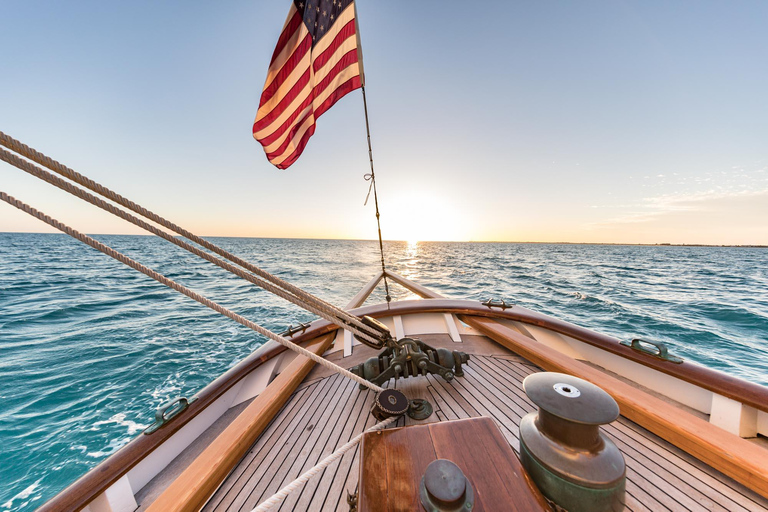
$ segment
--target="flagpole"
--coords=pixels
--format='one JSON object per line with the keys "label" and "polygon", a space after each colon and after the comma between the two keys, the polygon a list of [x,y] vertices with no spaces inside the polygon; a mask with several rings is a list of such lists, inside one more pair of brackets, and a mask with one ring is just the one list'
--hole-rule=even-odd
{"label": "flagpole", "polygon": [[378,237],[380,249],[382,274],[385,287],[386,299],[387,303],[391,302],[391,297],[389,291],[385,267],[383,245],[380,222],[380,213],[378,203],[376,183],[375,176],[370,133],[365,86],[361,85],[364,108],[369,156],[371,171],[370,175],[371,179],[374,197],[375,210],[378,232]]}

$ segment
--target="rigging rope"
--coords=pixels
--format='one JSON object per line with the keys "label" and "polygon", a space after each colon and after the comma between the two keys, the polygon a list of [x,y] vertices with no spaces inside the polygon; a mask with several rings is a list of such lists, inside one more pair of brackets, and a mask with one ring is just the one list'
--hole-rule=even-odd
{"label": "rigging rope", "polygon": [[[353,326],[357,329],[350,329],[357,333],[366,333],[360,337],[376,337],[378,332],[361,322],[360,319],[329,303],[232,254],[227,251],[154,213],[113,191],[92,180],[0,131],[0,144],[13,151],[87,188],[192,241],[293,294],[301,304],[282,295],[280,296],[305,308],[304,303],[313,304],[315,308],[327,311],[340,320],[329,320],[343,328]],[[28,163],[9,153],[4,152],[3,160],[52,184],[52,182],[32,172],[27,168],[18,166],[16,162]],[[6,154],[12,156],[17,160],[6,158]],[[74,194],[71,190],[59,186],[65,190]]]}
{"label": "rigging rope", "polygon": [[[333,311],[321,304],[309,303],[298,299],[284,290],[238,268],[177,238],[114,206],[30,163],[0,148],[0,159],[83,200],[138,226],[198,256],[291,302],[333,323],[338,323],[338,319],[333,316]],[[356,335],[376,344],[377,340],[353,326],[347,328],[354,331]]]}
{"label": "rigging rope", "polygon": [[[359,318],[269,273],[163,218],[54,160],[42,154],[0,131],[0,144],[13,151],[121,205],[250,271],[249,273],[174,236],[58,177],[0,147],[0,159],[28,173],[174,244],[331,322],[377,345],[379,333],[361,322]],[[382,388],[249,320],[86,235],[79,232],[0,190],[0,199],[78,240],[182,294],[301,355],[378,393]],[[267,511],[358,444],[365,433],[386,427],[398,418],[392,417],[381,422],[360,434],[257,507],[254,512]],[[371,173],[364,178],[370,180],[374,195],[382,269],[387,302],[391,301],[386,274],[375,178],[366,105],[365,107]]]}
{"label": "rigging rope", "polygon": [[259,504],[252,512],[265,512],[279,503],[292,492],[301,487],[313,477],[322,471],[328,466],[343,456],[348,451],[358,445],[364,434],[384,428],[398,419],[400,417],[390,417],[368,429],[354,438],[334,452],[289,484],[268,499]]}
{"label": "rigging rope", "polygon": [[207,298],[145,266],[104,244],[86,235],[79,232],[0,190],[0,199],[78,240],[157,281],[215,311],[279,343],[289,349],[376,392],[382,392],[382,388],[294,343],[243,317]]}
{"label": "rigging rope", "polygon": [[367,103],[365,91],[365,85],[361,86],[364,106],[368,147],[371,172],[365,175],[364,179],[371,182],[365,203],[366,205],[370,194],[371,187],[373,188],[376,220],[377,220],[378,236],[381,260],[381,265],[383,276],[383,280],[385,287],[386,299],[387,303],[391,302],[385,266],[383,245],[380,221],[380,215],[378,203],[375,176],[370,133],[368,116]]}

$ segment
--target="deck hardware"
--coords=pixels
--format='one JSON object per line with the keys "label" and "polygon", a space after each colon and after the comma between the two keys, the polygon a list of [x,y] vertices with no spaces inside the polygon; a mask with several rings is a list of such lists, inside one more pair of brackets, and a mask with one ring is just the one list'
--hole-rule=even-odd
{"label": "deck hardware", "polygon": [[286,337],[292,337],[296,334],[300,332],[302,333],[306,331],[310,326],[310,322],[302,323],[296,326],[291,325],[284,331],[278,334],[281,336]]}
{"label": "deck hardware", "polygon": [[462,364],[466,364],[469,359],[469,355],[463,352],[446,350],[442,348],[436,349],[417,339],[406,337],[392,342],[379,355],[368,359],[363,363],[350,369],[354,373],[377,385],[381,385],[394,377],[395,379],[421,375],[434,374],[439,375],[447,381],[452,380],[455,375],[463,376]]}
{"label": "deck hardware", "polygon": [[561,395],[571,398],[576,398],[580,396],[580,392],[578,388],[574,386],[563,383],[556,383],[553,387],[554,390]]}
{"label": "deck hardware", "polygon": [[520,423],[520,459],[527,472],[546,498],[569,512],[611,512],[624,510],[626,468],[623,456],[614,443],[600,430],[600,426],[616,420],[620,412],[617,402],[602,389],[584,380],[563,373],[541,372],[530,375],[523,380],[523,388],[530,399],[539,407],[538,411],[527,414]]}
{"label": "deck hardware", "polygon": [[411,419],[418,420],[423,420],[429,417],[433,412],[433,408],[429,401],[425,399],[412,399],[410,403],[407,414]]}
{"label": "deck hardware", "polygon": [[358,500],[358,491],[356,490],[354,494],[347,491],[347,503],[349,506],[349,512],[357,512]]}
{"label": "deck hardware", "polygon": [[427,512],[457,512],[462,511],[467,512],[472,510],[474,506],[474,494],[472,486],[459,467],[451,461],[446,459],[437,459],[430,463],[427,467],[420,483],[420,500],[423,507]]}
{"label": "deck hardware", "polygon": [[153,433],[161,428],[170,422],[185,410],[187,409],[190,404],[197,400],[196,396],[189,400],[185,397],[178,397],[168,402],[156,410],[155,417],[155,422],[144,430],[143,433],[148,435]]}
{"label": "deck hardware", "polygon": [[503,299],[493,299],[489,298],[485,301],[481,302],[481,305],[487,306],[489,309],[492,308],[497,307],[503,310],[513,308],[516,304],[507,302]]}
{"label": "deck hardware", "polygon": [[360,319],[363,324],[373,328],[383,334],[390,334],[390,330],[385,324],[374,318],[367,315],[365,315]]}
{"label": "deck hardware", "polygon": [[463,377],[464,375],[462,364],[467,362],[470,356],[460,351],[452,351],[452,354],[454,362],[454,375],[458,377]]}
{"label": "deck hardware", "polygon": [[378,343],[375,344],[368,340],[356,336],[355,338],[359,340],[362,343],[376,349],[380,349],[385,346],[390,346],[394,341],[389,329],[386,325],[374,318],[366,315],[360,318],[360,319],[363,324],[379,332],[379,336]]}
{"label": "deck hardware", "polygon": [[[639,338],[635,338],[630,341],[632,342],[622,341],[621,344],[627,346],[636,351],[652,357],[677,364],[683,363],[683,358],[669,354],[668,347],[663,343]],[[642,346],[642,344],[650,345],[656,348],[656,351]]]}
{"label": "deck hardware", "polygon": [[371,413],[378,421],[382,421],[388,418],[396,416],[401,416],[407,412],[410,404],[408,399],[401,391],[394,389],[386,389],[377,394],[372,408]]}

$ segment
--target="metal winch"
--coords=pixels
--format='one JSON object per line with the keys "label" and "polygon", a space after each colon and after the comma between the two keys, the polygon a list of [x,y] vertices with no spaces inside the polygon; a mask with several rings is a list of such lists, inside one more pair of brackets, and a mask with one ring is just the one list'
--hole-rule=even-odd
{"label": "metal winch", "polygon": [[[383,350],[378,356],[370,358],[360,365],[352,367],[350,371],[377,385],[381,385],[392,378],[404,378],[421,375],[436,374],[448,381],[452,380],[455,376],[463,376],[462,364],[468,363],[469,355],[463,352],[449,350],[441,348],[436,349],[415,338],[405,337],[397,341],[391,340],[388,347]],[[366,389],[361,384],[360,389]]]}
{"label": "metal winch", "polygon": [[624,510],[626,470],[623,456],[614,443],[598,427],[616,420],[620,413],[618,405],[610,395],[600,388],[584,380],[561,373],[543,372],[530,375],[523,380],[523,388],[530,399],[539,407],[538,411],[527,414],[520,423],[520,456],[522,464],[543,494],[559,506],[570,512],[595,512]]}

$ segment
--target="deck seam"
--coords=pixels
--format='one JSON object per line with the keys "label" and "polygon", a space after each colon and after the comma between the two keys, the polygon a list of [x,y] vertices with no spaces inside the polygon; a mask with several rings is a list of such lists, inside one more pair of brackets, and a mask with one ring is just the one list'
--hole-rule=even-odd
{"label": "deck seam", "polygon": [[[280,489],[284,484],[291,481],[301,473],[297,473],[294,477],[289,477],[292,473],[294,467],[299,460],[299,456],[303,453],[305,448],[309,448],[307,456],[311,454],[318,439],[312,440],[319,429],[317,428],[319,420],[312,420],[312,429],[307,431],[307,426],[299,430],[294,442],[285,457],[287,461],[298,447],[298,450],[294,462],[289,466],[280,480],[276,480],[284,466],[280,466],[273,474],[256,496],[257,490],[261,487],[262,481],[260,480],[257,485],[249,494],[244,501],[244,505],[252,501],[254,507],[261,501]],[[334,382],[330,389],[316,405],[318,409],[329,396],[335,397],[343,388],[343,378],[339,375],[333,375]],[[320,415],[320,421],[334,410],[334,408],[328,408]],[[299,442],[305,435],[307,433],[303,446],[299,446]]]}
{"label": "deck seam", "polygon": [[[290,425],[290,418],[296,417],[298,410],[298,405],[308,398],[311,394],[310,390],[311,386],[305,388],[296,392],[286,405],[285,407],[291,406],[284,415],[282,411],[274,417],[261,436],[256,441],[250,449],[246,452],[238,463],[227,476],[204,506],[203,510],[210,509],[212,506],[214,511],[226,498],[229,493],[234,487],[234,483],[223,490],[226,484],[228,484],[233,474],[240,469],[242,465],[247,459],[251,458],[251,453],[259,444],[266,445],[274,434],[279,435],[280,430],[272,427],[276,425],[283,425],[287,420]],[[260,451],[259,447],[259,451],[253,454],[253,458],[257,457]],[[235,481],[235,483],[240,479],[239,475]],[[248,462],[246,466],[241,473],[248,467]]]}
{"label": "deck seam", "polygon": [[[635,453],[646,460],[651,464],[655,465],[669,474],[671,478],[679,482],[683,486],[690,488],[691,492],[687,492],[678,488],[682,494],[707,510],[714,510],[707,505],[711,504],[722,510],[727,511],[723,504],[710,495],[696,488],[684,480],[678,477],[673,473],[651,458],[643,454],[624,440],[624,436],[630,437],[615,425],[608,425],[605,430],[611,434],[612,438],[621,449],[625,456],[632,458],[637,464],[646,470],[651,475],[655,477],[657,472],[645,462],[632,454]],[[637,477],[653,485],[653,480],[641,472],[637,470]],[[487,364],[492,367],[493,365],[483,359],[479,361],[480,365]],[[679,502],[672,494],[665,493],[673,499]],[[620,441],[618,433],[623,434]],[[702,500],[710,503],[701,503]],[[632,453],[626,453],[631,450]],[[738,505],[743,508],[741,504]]]}
{"label": "deck seam", "polygon": [[[349,441],[356,433],[356,427],[359,421],[361,413],[365,410],[365,406],[368,399],[368,390],[360,390],[355,398],[355,403],[344,427],[341,431],[341,435],[334,449],[338,449],[341,444]],[[343,458],[327,468],[322,474],[323,478],[329,473],[332,468],[333,471],[332,478],[326,479],[328,482],[325,498],[330,492],[331,485],[343,462]],[[323,483],[321,481],[315,488],[309,502],[310,506],[316,499],[317,494]],[[293,507],[295,511],[298,503]]]}
{"label": "deck seam", "polygon": [[[351,414],[357,404],[357,399],[359,395],[354,393],[355,387],[355,382],[347,382],[346,388],[348,392],[348,396],[339,412],[342,418],[347,417],[341,429],[337,423],[328,422],[326,428],[330,427],[331,433],[325,437],[325,442],[320,449],[315,462],[311,463],[312,466],[322,459],[330,444],[330,450],[327,454],[332,453],[339,443]],[[292,509],[300,502],[302,497],[307,489],[312,489],[312,496],[309,496],[309,501],[311,501],[315,491],[319,484],[326,470],[325,470],[306,483],[296,495],[295,502],[290,508]],[[289,496],[281,505],[280,510],[284,507],[288,505],[293,497]],[[300,469],[299,474],[303,474],[310,460],[309,458]],[[287,484],[284,480],[283,485]]]}
{"label": "deck seam", "polygon": [[[288,402],[206,505],[206,512],[230,501],[225,510],[251,510],[264,496],[281,487],[326,455],[376,422],[368,412],[374,395],[368,391],[356,392],[356,386],[337,375],[331,375],[314,381],[296,391]],[[768,509],[768,500],[765,505],[750,495],[751,491],[737,484],[622,416],[618,421],[603,428],[621,450],[627,463],[626,510],[637,512],[664,510],[743,512]],[[519,443],[519,425],[521,418],[536,408],[522,390],[522,379],[542,369],[518,359],[508,359],[494,355],[474,355],[465,369],[465,375],[448,382],[432,375],[390,382],[385,386],[402,390],[408,397],[427,397],[433,404],[433,416],[426,421],[398,420],[397,426],[469,417],[484,416],[492,418],[512,446]],[[352,490],[357,483],[359,466],[357,446],[304,485],[300,491],[281,504],[279,510],[333,510],[347,512],[345,491]],[[305,430],[309,424],[314,425],[310,432]]]}
{"label": "deck seam", "polygon": [[[258,452],[249,462],[247,466],[243,470],[238,480],[243,476],[247,475],[245,481],[242,486],[237,489],[229,504],[226,506],[226,510],[230,510],[239,500],[240,496],[244,491],[250,494],[246,489],[249,485],[249,483],[258,472],[262,465],[257,463],[258,466],[255,472],[248,471],[258,459],[258,455],[262,453],[262,449],[267,448],[264,459],[269,458],[270,454],[277,448],[277,454],[273,455],[270,462],[264,469],[265,473],[277,460],[276,457],[291,438],[295,430],[287,432],[274,430],[278,434],[274,443],[265,443],[260,447]],[[318,384],[318,389],[307,398],[308,401],[314,396],[323,395],[326,388],[332,387],[334,380],[333,376],[327,380]],[[288,426],[302,423],[303,415],[296,415],[295,421],[290,421]],[[234,484],[231,489],[236,489]],[[282,444],[279,441],[284,440]]]}

